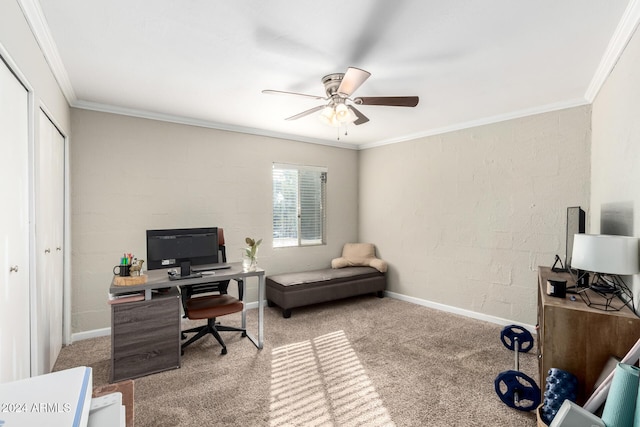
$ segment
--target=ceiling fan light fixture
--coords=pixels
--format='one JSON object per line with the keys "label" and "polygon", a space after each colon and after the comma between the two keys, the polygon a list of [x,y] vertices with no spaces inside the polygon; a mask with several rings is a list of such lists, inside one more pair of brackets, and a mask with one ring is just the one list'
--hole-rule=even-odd
{"label": "ceiling fan light fixture", "polygon": [[318,117],[323,123],[331,126],[338,127],[354,122],[357,118],[354,112],[348,106],[343,103],[339,103],[336,105],[329,105],[322,109],[322,110]]}
{"label": "ceiling fan light fixture", "polygon": [[321,79],[325,89],[326,97],[311,95],[300,93],[267,89],[261,92],[268,94],[284,94],[324,100],[329,102],[325,105],[319,105],[287,118],[284,120],[296,120],[320,111],[318,119],[327,125],[340,128],[349,124],[361,125],[370,121],[356,106],[361,105],[403,107],[416,107],[419,101],[419,96],[384,96],[351,98],[352,94],[370,77],[370,73],[359,68],[349,67],[346,73],[334,73],[326,75]]}
{"label": "ceiling fan light fixture", "polygon": [[335,116],[336,120],[340,123],[345,123],[352,122],[356,119],[351,111],[344,103],[339,103],[335,108]]}
{"label": "ceiling fan light fixture", "polygon": [[332,106],[326,106],[321,112],[318,117],[323,123],[332,126],[338,126],[339,124],[336,119],[336,117],[334,109]]}

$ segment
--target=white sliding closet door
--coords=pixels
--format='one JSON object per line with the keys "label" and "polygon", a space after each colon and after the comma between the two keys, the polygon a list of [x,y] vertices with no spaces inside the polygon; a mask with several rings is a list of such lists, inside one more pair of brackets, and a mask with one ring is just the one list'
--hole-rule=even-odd
{"label": "white sliding closet door", "polygon": [[0,383],[26,378],[30,376],[30,330],[29,271],[29,169],[28,92],[12,73],[0,56],[0,194],[2,199],[0,213]]}
{"label": "white sliding closet door", "polygon": [[64,137],[44,112],[40,111],[39,120],[39,130],[35,152],[36,158],[36,292],[34,355],[36,375],[50,373],[62,347],[63,329],[63,278],[64,218]]}

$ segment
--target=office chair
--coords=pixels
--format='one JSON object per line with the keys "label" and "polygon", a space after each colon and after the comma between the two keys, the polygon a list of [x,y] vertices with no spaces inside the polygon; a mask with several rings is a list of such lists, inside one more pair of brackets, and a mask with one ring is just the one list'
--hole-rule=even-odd
{"label": "office chair", "polygon": [[[195,335],[181,345],[182,355],[186,346],[211,333],[222,347],[221,355],[227,354],[226,346],[218,331],[233,331],[242,332],[242,337],[246,336],[246,329],[220,325],[215,321],[217,317],[243,311],[243,281],[237,279],[239,300],[227,294],[229,280],[216,282],[211,282],[203,284],[180,286],[185,317],[191,320],[207,319],[207,325],[197,327],[182,331],[182,338],[186,339],[186,334],[195,332]],[[222,257],[222,262],[226,262],[226,253],[223,230],[218,227],[218,236],[219,246]]]}

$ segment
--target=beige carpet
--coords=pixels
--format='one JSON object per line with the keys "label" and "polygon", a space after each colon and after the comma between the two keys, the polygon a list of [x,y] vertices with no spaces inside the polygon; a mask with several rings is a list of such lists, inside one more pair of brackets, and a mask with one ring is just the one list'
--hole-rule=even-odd
{"label": "beige carpet", "polygon": [[[389,298],[365,296],[294,310],[291,319],[283,319],[279,309],[265,308],[265,348],[259,352],[249,340],[233,332],[222,332],[229,354],[220,356],[220,347],[212,337],[205,338],[186,349],[181,368],[141,378],[135,380],[135,426],[270,426],[536,426],[535,414],[516,411],[503,404],[494,392],[494,379],[500,372],[514,368],[514,355],[500,343],[500,326],[442,312]],[[110,337],[78,341],[63,349],[55,366],[56,370],[85,365],[93,368],[94,385],[107,384],[110,361]],[[520,356],[520,370],[537,381],[537,359],[534,351]],[[257,310],[250,310],[248,317],[250,330],[255,330]],[[240,317],[234,315],[223,318],[225,324],[239,324]]]}

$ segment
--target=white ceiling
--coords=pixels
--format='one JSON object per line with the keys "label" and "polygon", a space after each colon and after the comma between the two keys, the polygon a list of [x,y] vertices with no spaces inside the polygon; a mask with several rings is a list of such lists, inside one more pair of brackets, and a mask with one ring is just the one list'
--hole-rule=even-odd
{"label": "white ceiling", "polygon": [[[355,148],[364,148],[528,114],[589,103],[628,39],[619,35],[626,25],[628,35],[635,29],[634,17],[628,18],[637,0],[428,0],[352,0],[348,1],[276,0],[265,1],[167,0],[20,0],[26,15],[71,106],[117,112],[231,130]],[[263,88],[325,96],[321,78],[328,73],[345,72],[349,66],[365,69],[373,74],[354,94],[358,96],[418,95],[421,101],[416,108],[371,106],[358,107],[371,121],[348,129],[348,136],[320,122],[313,114],[292,122],[283,119],[323,103],[309,98],[261,94]]]}

